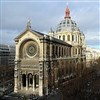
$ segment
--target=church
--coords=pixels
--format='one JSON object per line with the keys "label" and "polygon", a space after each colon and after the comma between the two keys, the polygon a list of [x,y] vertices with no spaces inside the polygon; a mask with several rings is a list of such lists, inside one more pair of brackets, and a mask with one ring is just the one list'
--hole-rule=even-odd
{"label": "church", "polygon": [[72,20],[70,16],[70,11],[68,7],[67,7],[65,11],[65,16],[58,26],[55,32],[52,29],[48,34],[44,34],[35,30],[32,29],[30,20],[27,21],[26,29],[19,35],[15,38],[16,48],[15,60],[14,79],[14,92],[17,93],[23,93],[36,94],[40,96],[47,95],[52,89],[53,88],[58,88],[60,84],[69,79],[74,78],[82,74],[83,71],[85,67],[85,63],[86,59],[84,54],[85,46],[85,37],[83,33],[80,30],[75,22],[75,21]]}

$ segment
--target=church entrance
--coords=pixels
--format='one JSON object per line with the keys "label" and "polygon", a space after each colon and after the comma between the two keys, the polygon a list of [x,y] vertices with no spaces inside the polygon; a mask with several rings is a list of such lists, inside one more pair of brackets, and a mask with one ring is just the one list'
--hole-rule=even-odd
{"label": "church entrance", "polygon": [[35,85],[34,84],[35,88],[38,88],[39,84],[39,75],[35,75],[34,77]]}
{"label": "church entrance", "polygon": [[23,87],[26,87],[26,75],[24,73],[22,76],[22,81]]}
{"label": "church entrance", "polygon": [[28,76],[28,86],[31,87],[32,87],[33,81],[33,77],[31,73],[29,73]]}
{"label": "church entrance", "polygon": [[25,86],[26,90],[31,89],[34,91],[37,89],[38,89],[39,85],[39,75],[35,74],[34,76],[32,73],[27,73],[29,74],[22,74],[22,83],[21,87],[23,90]]}

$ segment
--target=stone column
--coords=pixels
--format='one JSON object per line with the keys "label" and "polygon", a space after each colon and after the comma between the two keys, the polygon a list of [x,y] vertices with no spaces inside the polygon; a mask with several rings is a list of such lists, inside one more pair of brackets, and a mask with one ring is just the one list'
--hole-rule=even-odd
{"label": "stone column", "polygon": [[48,75],[49,65],[47,61],[46,66],[47,64],[46,69],[46,87],[45,90],[46,88],[45,92],[47,93],[44,94],[48,95]]}
{"label": "stone column", "polygon": [[14,77],[14,92],[16,92],[17,94],[18,88],[18,83],[17,85],[18,81],[18,70],[17,66],[18,62],[16,60],[15,64],[15,68]]}
{"label": "stone column", "polygon": [[34,85],[34,74],[33,77],[33,92],[35,90]]}
{"label": "stone column", "polygon": [[43,96],[43,62],[40,62],[40,66],[39,79],[39,96]]}
{"label": "stone column", "polygon": [[15,84],[14,88],[14,92],[16,92],[16,94],[18,89],[17,84],[17,76],[15,76],[14,79]]}
{"label": "stone column", "polygon": [[[52,43],[50,43],[50,60],[51,60],[53,55],[52,54]],[[52,37],[49,38],[52,40]]]}
{"label": "stone column", "polygon": [[21,89],[23,89],[23,84],[22,77],[22,73],[21,75]]}
{"label": "stone column", "polygon": [[26,90],[28,90],[28,75],[26,73]]}
{"label": "stone column", "polygon": [[43,96],[43,80],[41,76],[39,79],[39,96]]}

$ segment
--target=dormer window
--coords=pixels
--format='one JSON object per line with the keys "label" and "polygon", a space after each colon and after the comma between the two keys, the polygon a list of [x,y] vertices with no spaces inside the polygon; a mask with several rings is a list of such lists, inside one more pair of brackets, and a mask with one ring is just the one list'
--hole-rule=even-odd
{"label": "dormer window", "polygon": [[67,24],[69,24],[69,20],[67,20]]}

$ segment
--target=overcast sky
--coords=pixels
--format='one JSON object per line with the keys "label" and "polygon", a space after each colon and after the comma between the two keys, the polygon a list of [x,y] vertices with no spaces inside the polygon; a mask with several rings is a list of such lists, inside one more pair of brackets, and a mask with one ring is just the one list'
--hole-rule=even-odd
{"label": "overcast sky", "polygon": [[14,44],[14,38],[22,32],[23,32],[26,27],[27,19],[29,18],[31,19],[31,23],[32,29],[36,30],[41,32],[48,33],[51,27],[55,30],[56,30],[57,25],[63,20],[65,15],[65,11],[67,4],[67,2],[70,9],[72,21],[73,19],[77,24],[82,32],[85,34],[86,40],[86,44],[94,48],[100,48],[100,32],[99,28],[100,18],[100,4],[99,0],[87,0],[89,1],[81,0],[64,0],[47,0],[43,1],[35,0],[1,0],[0,5],[0,42],[1,42],[0,44]]}

